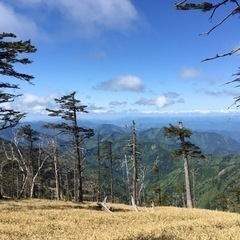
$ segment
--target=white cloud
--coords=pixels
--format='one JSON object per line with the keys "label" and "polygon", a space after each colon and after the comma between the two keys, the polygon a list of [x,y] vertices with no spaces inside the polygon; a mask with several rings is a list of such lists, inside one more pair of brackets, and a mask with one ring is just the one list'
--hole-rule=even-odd
{"label": "white cloud", "polygon": [[98,107],[93,104],[91,104],[87,107],[87,111],[102,111],[106,109],[103,107]]}
{"label": "white cloud", "polygon": [[[61,9],[61,11],[75,21],[86,27],[106,27],[112,29],[124,29],[128,28],[130,21],[137,19],[137,13],[135,9],[129,0],[120,0],[122,1],[110,0],[61,0],[58,5]],[[56,2],[59,3],[59,1]]]}
{"label": "white cloud", "polygon": [[121,76],[115,79],[110,80],[105,82],[100,83],[96,88],[97,89],[106,90],[117,91],[121,91],[125,90],[129,91],[142,92],[144,91],[144,87],[143,83],[141,79],[135,76],[129,75],[125,76]]}
{"label": "white cloud", "polygon": [[0,2],[0,29],[4,32],[11,32],[17,35],[18,37],[23,38],[29,38],[37,35],[40,31],[35,23],[35,22],[21,14],[18,14],[13,8],[6,4]]}
{"label": "white cloud", "polygon": [[170,102],[165,96],[161,96],[157,98],[156,97],[155,102],[157,107],[159,108],[163,108],[169,105],[170,103]]}
{"label": "white cloud", "polygon": [[130,0],[64,0],[10,0],[12,4],[16,5],[20,8],[31,9],[31,8],[35,10],[40,9],[43,11],[47,9],[47,11],[51,10],[60,13],[65,22],[68,20],[68,28],[71,23],[71,30],[73,33],[73,26],[75,27],[75,31],[77,31],[82,34],[93,35],[103,30],[125,30],[130,28],[134,22],[138,19],[138,15],[137,11],[133,5]]}
{"label": "white cloud", "polygon": [[167,92],[163,94],[165,95],[164,96],[168,97],[169,98],[177,98],[181,95],[175,92]]}
{"label": "white cloud", "polygon": [[238,92],[226,90],[220,91],[212,91],[205,89],[200,90],[196,91],[196,93],[201,93],[205,94],[209,96],[216,97],[220,97],[222,98],[224,96],[228,96],[235,97],[239,95]]}
{"label": "white cloud", "polygon": [[180,77],[184,80],[195,80],[200,76],[201,72],[201,70],[196,68],[182,68],[180,71]]}
{"label": "white cloud", "polygon": [[125,101],[121,101],[123,102],[117,101],[110,101],[109,104],[111,106],[118,106],[125,105],[128,103]]}
{"label": "white cloud", "polygon": [[54,96],[46,97],[39,97],[39,96],[28,93],[25,93],[14,102],[12,104],[14,108],[15,109],[19,111],[28,113],[29,114],[47,114],[45,109],[48,108],[54,108],[54,104],[55,106],[53,99]]}
{"label": "white cloud", "polygon": [[160,96],[156,98],[142,98],[136,102],[134,103],[138,105],[143,105],[154,106],[158,108],[163,108],[169,105],[170,103],[171,102],[167,99],[168,98],[164,96]]}
{"label": "white cloud", "polygon": [[173,98],[177,98],[176,97],[174,94],[174,97],[172,98],[165,96],[161,96],[154,98],[142,98],[136,102],[135,103],[135,104],[140,105],[153,106],[157,108],[157,109],[161,109],[166,107],[170,105],[172,105],[176,103],[184,103],[184,100],[182,99],[178,99],[174,100]]}
{"label": "white cloud", "polygon": [[236,110],[226,109],[215,110],[201,109],[203,110],[199,109],[195,109],[197,110],[186,110],[173,112],[176,114],[195,114],[210,115],[227,114],[231,114],[236,113]]}
{"label": "white cloud", "polygon": [[22,103],[24,104],[28,104],[33,105],[37,103],[40,104],[45,104],[48,100],[42,97],[38,97],[38,96],[31,94],[27,93],[23,95]]}
{"label": "white cloud", "polygon": [[139,111],[139,113],[150,115],[154,115],[154,114],[158,115],[160,114],[172,116],[199,116],[203,115],[212,116],[229,115],[231,116],[234,114],[239,114],[239,112],[235,110],[228,109],[212,110],[202,109],[201,111],[200,109],[192,110],[173,111],[162,111],[158,109],[159,110],[151,110]]}

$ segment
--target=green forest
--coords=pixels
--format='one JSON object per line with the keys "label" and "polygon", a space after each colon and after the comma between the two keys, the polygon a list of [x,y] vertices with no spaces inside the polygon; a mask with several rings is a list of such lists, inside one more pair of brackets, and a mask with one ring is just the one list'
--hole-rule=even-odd
{"label": "green forest", "polygon": [[[162,206],[171,206],[186,207],[186,197],[182,154],[178,156],[174,156],[173,152],[179,148],[180,140],[165,138],[164,133],[164,127],[141,130],[135,129],[136,135],[133,135],[134,125],[127,127],[121,127],[110,124],[101,124],[94,128],[95,135],[82,140],[80,146],[82,171],[83,201],[102,201],[106,196],[110,202],[131,204],[131,197],[133,193],[133,142],[135,146],[137,170],[136,187],[137,204],[149,206],[152,204]],[[40,198],[77,201],[76,179],[78,176],[76,172],[76,163],[74,159],[74,143],[70,134],[61,134],[54,129],[45,128],[47,124],[40,122],[34,124],[35,130],[29,125],[23,125],[10,131],[2,130],[1,146],[1,179],[0,186],[2,198]],[[228,137],[213,133],[194,132],[189,140],[200,148],[204,157],[189,156],[189,167],[192,199],[194,207],[198,208],[215,209],[238,212],[240,199],[239,170],[240,158],[237,146],[239,143]]]}

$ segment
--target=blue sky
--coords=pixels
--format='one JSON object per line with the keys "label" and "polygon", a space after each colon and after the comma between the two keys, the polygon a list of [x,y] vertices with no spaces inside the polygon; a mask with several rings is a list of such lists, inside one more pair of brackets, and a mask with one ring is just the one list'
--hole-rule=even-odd
{"label": "blue sky", "polygon": [[46,116],[45,108],[55,108],[53,99],[72,92],[77,91],[77,97],[83,104],[88,106],[89,117],[110,117],[132,115],[154,116],[160,114],[185,114],[197,113],[201,114],[222,113],[231,114],[236,111],[235,107],[228,109],[240,92],[232,85],[222,85],[233,79],[231,74],[236,73],[239,66],[239,56],[237,55],[206,62],[200,62],[204,59],[239,47],[240,43],[238,36],[240,32],[238,15],[232,18],[209,35],[198,35],[207,31],[221,20],[231,10],[230,6],[224,7],[209,21],[210,13],[202,13],[195,11],[175,11],[174,6],[175,1],[152,0],[154,1],[141,0],[0,0],[0,27],[2,32],[13,32],[22,40],[30,39],[39,51],[28,56],[34,62],[27,66],[17,66],[18,70],[35,76],[34,85],[24,83],[20,85],[23,96],[13,103],[14,107],[22,111],[29,112],[28,118],[40,118]]}

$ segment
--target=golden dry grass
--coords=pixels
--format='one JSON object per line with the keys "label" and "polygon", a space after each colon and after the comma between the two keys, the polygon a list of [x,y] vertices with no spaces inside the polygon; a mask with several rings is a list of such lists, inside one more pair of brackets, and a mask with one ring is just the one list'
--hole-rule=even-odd
{"label": "golden dry grass", "polygon": [[191,210],[171,207],[157,207],[154,212],[148,212],[142,207],[139,212],[134,212],[130,206],[116,204],[112,206],[117,210],[112,214],[102,211],[98,211],[94,210],[96,203],[75,204],[70,202],[64,202],[41,200],[26,200],[22,201],[0,201],[0,240],[19,240],[17,239],[32,240],[36,239],[47,240],[65,239],[78,240],[99,240],[111,240],[121,239],[130,240],[154,240],[159,239],[166,240],[175,239],[204,240],[208,239],[215,240],[240,240],[240,215],[232,213],[228,213],[196,209]]}

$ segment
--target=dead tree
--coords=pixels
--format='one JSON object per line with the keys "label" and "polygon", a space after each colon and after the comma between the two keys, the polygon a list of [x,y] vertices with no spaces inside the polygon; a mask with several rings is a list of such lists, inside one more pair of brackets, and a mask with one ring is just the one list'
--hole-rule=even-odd
{"label": "dead tree", "polygon": [[[22,181],[22,186],[17,198],[21,198],[24,192],[31,198],[34,196],[34,189],[37,178],[46,161],[51,157],[45,150],[44,144],[42,138],[38,137],[38,147],[34,146],[32,142],[36,140],[33,136],[35,134],[29,125],[23,127],[20,129],[24,132],[18,132],[18,134],[15,134],[12,145],[10,146],[11,150],[11,154],[6,156],[7,158],[18,163],[19,168],[23,178]],[[23,133],[28,135],[24,136],[29,138],[28,140],[30,144],[29,146],[29,150],[27,150],[23,143],[19,143]],[[28,186],[28,189],[25,188]]]}

